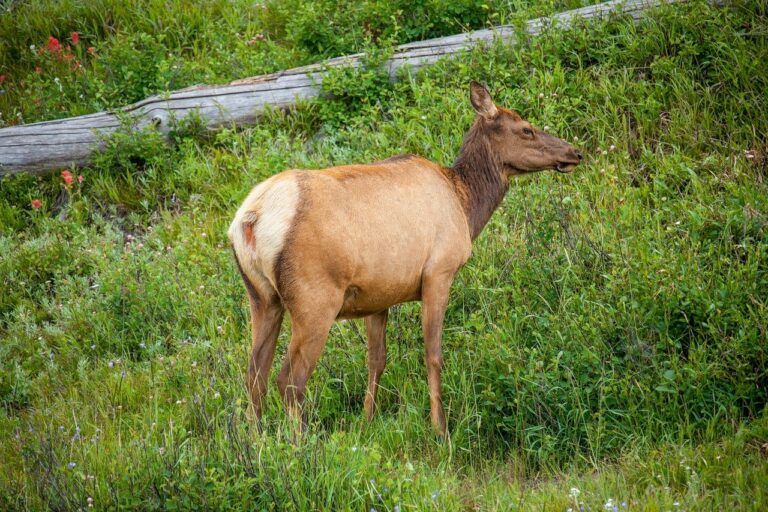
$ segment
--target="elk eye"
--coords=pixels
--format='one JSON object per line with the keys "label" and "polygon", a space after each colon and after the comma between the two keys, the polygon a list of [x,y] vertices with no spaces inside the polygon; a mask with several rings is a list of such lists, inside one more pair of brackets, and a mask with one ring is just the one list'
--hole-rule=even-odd
{"label": "elk eye", "polygon": [[533,136],[533,132],[530,128],[526,127],[522,130],[525,135],[529,136]]}

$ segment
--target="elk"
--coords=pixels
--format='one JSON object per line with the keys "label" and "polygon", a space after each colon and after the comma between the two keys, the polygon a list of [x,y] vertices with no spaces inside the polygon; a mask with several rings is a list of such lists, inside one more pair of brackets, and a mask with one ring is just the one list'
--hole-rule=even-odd
{"label": "elk", "polygon": [[369,376],[364,408],[368,420],[374,415],[378,384],[386,363],[385,331],[389,307],[403,302],[420,300],[432,425],[441,436],[447,432],[441,394],[441,332],[452,280],[471,255],[472,244],[504,197],[511,177],[549,169],[568,174],[581,161],[582,155],[568,143],[531,125],[514,111],[495,105],[486,87],[474,81],[470,84],[470,101],[477,114],[453,166],[447,168],[415,155],[400,155],[373,164],[339,166],[316,171],[286,170],[255,186],[237,212],[228,233],[249,299],[252,325],[252,346],[246,381],[254,413],[260,419],[276,342],[285,310],[290,314],[292,335],[277,383],[289,415],[301,422],[306,383],[318,361],[333,323],[339,319],[364,318],[367,335]]}

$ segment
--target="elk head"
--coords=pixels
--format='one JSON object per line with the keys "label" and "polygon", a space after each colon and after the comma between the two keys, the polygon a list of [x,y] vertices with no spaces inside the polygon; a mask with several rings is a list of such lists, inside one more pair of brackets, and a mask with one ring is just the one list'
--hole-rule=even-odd
{"label": "elk head", "polygon": [[508,176],[552,169],[562,173],[570,173],[582,159],[581,153],[565,141],[547,133],[525,120],[515,111],[496,106],[486,88],[474,80],[470,86],[470,100],[478,116],[475,127],[480,129],[487,138],[490,151]]}

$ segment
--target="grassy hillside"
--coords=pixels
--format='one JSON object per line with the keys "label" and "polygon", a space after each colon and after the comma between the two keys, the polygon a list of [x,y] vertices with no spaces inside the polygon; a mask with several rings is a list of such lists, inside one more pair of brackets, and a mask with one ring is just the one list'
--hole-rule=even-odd
{"label": "grassy hillside", "polygon": [[[131,509],[296,510],[763,510],[768,507],[768,181],[768,4],[750,0],[715,9],[700,1],[658,10],[638,27],[621,18],[528,38],[515,47],[491,46],[390,84],[374,69],[337,72],[324,86],[334,97],[269,115],[254,128],[204,133],[192,122],[178,127],[169,145],[153,133],[125,130],[113,137],[92,167],[46,177],[17,176],[0,180],[0,509]],[[288,167],[317,168],[414,152],[449,166],[472,119],[467,90],[469,79],[486,80],[498,101],[579,146],[587,160],[573,175],[542,174],[516,180],[502,206],[475,244],[473,257],[456,280],[446,318],[444,384],[450,436],[443,442],[430,429],[418,303],[393,308],[387,332],[389,359],[380,394],[381,412],[370,425],[361,416],[367,376],[363,330],[357,322],[337,323],[309,386],[310,432],[294,445],[275,387],[270,390],[263,433],[248,418],[244,385],[249,333],[247,302],[224,234],[234,212],[253,184]],[[246,2],[198,2],[186,10],[179,1],[13,2],[0,19],[1,111],[6,124],[88,112],[199,81],[223,81],[364,48],[385,56],[389,44],[575,7],[574,2],[427,2],[415,9],[402,2]],[[280,361],[290,334],[287,321],[277,348]]]}

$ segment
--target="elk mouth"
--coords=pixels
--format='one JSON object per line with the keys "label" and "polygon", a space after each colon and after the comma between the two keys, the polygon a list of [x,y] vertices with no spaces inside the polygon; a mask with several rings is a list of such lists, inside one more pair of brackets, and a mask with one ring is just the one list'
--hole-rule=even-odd
{"label": "elk mouth", "polygon": [[578,164],[578,162],[568,162],[562,161],[557,163],[556,170],[561,173],[566,174],[571,173]]}

